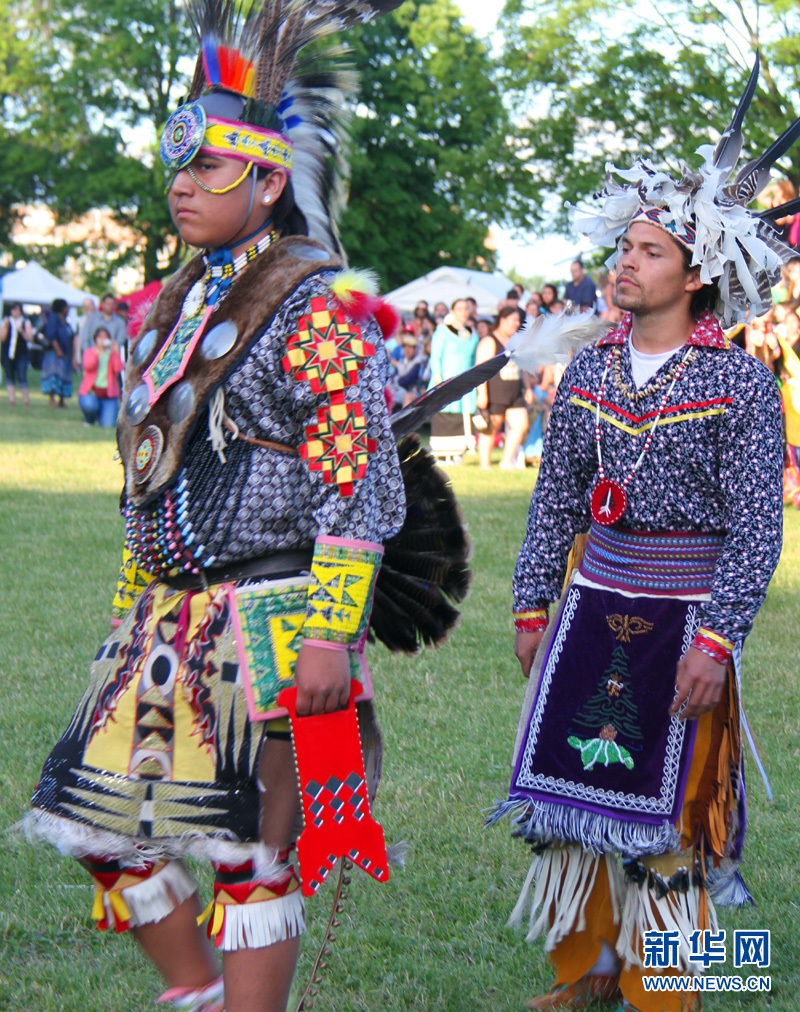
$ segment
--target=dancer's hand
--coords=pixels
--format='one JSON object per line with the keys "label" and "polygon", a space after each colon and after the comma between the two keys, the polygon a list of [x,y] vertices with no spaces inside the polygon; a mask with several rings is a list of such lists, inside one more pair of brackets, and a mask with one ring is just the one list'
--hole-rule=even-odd
{"label": "dancer's hand", "polygon": [[517,632],[514,645],[515,654],[521,665],[524,678],[529,677],[535,655],[544,635],[544,630],[537,632]]}
{"label": "dancer's hand", "polygon": [[671,716],[676,715],[685,701],[689,700],[685,710],[681,715],[682,719],[694,719],[714,708],[720,700],[725,683],[727,666],[716,662],[710,656],[695,648],[690,648],[678,663],[676,683],[676,696],[669,710]]}
{"label": "dancer's hand", "polygon": [[296,661],[295,674],[297,688],[296,711],[299,717],[333,712],[345,708],[349,700],[351,676],[350,661],[347,651],[315,646],[307,641],[302,644]]}

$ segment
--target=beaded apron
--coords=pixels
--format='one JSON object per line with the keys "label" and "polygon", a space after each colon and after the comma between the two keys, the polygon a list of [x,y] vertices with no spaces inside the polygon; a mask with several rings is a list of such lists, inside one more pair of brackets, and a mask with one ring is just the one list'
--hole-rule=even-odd
{"label": "beaded apron", "polygon": [[712,534],[642,534],[592,526],[584,559],[564,599],[552,636],[514,770],[509,797],[499,814],[513,811],[525,837],[533,842],[557,839],[601,851],[612,849],[631,854],[658,853],[678,845],[674,823],[682,804],[687,772],[691,761],[695,724],[667,714],[674,697],[677,664],[691,643],[699,624],[698,605],[709,593],[723,537]]}

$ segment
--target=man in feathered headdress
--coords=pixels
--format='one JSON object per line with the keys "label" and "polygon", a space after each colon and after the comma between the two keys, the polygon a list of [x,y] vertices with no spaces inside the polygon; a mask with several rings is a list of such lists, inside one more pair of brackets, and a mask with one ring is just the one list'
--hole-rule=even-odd
{"label": "man in feathered headdress", "polygon": [[[164,1000],[190,1012],[284,1012],[304,925],[303,894],[314,893],[338,857],[347,857],[381,881],[388,877],[382,832],[368,812],[379,769],[380,741],[368,701],[355,710],[366,676],[362,653],[384,544],[404,527],[404,484],[384,396],[389,367],[383,340],[399,321],[355,272],[343,272],[335,224],[345,71],[327,68],[319,51],[303,65],[295,61],[305,44],[396,7],[400,0],[253,0],[193,0],[189,8],[201,47],[189,98],[169,119],[161,136],[161,156],[172,176],[167,195],[180,239],[202,251],[168,282],[131,347],[118,435],[125,476],[126,559],[115,604],[117,627],[95,657],[90,684],[68,729],[47,760],[34,798],[33,827],[87,867],[97,885],[94,915],[102,927],[133,931],[169,984]],[[223,954],[224,983],[200,927],[196,884],[181,859],[189,853],[212,860],[216,873],[214,899],[206,913],[209,934]],[[305,827],[298,845],[299,873],[290,859],[302,802]],[[441,639],[456,613],[450,609],[430,636]]]}
{"label": "man in feathered headdress", "polygon": [[[599,244],[611,245],[623,321],[571,362],[559,387],[514,580],[516,652],[530,683],[520,722],[510,795],[491,818],[506,814],[535,851],[532,866],[512,920],[519,922],[530,902],[529,940],[543,931],[557,978],[553,990],[528,1002],[528,1009],[577,1009],[596,1001],[620,1012],[679,1012],[701,1007],[695,990],[647,992],[642,974],[695,974],[723,948],[713,903],[744,903],[750,898],[738,871],[745,825],[738,671],[742,644],[764,599],[781,547],[781,416],[774,376],[727,340],[722,327],[748,311],[761,312],[770,304],[770,288],[789,254],[768,221],[745,208],[769,180],[769,167],[800,135],[800,121],[727,184],[741,149],[741,123],[757,83],[757,62],[744,97],[716,149],[702,148],[706,164],[676,181],[644,161],[608,177],[605,189],[579,218],[578,227]],[[560,594],[574,540],[588,530],[586,545],[576,546],[560,603],[551,618],[547,608]]]}

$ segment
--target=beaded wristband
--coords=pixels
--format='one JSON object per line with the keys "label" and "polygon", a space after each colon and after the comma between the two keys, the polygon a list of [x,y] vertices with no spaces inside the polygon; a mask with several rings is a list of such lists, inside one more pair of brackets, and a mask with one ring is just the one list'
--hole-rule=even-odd
{"label": "beaded wristband", "polygon": [[720,664],[727,664],[734,649],[734,644],[705,627],[700,626],[690,646],[703,652]]}
{"label": "beaded wristband", "polygon": [[544,630],[548,623],[548,611],[547,606],[534,610],[522,612],[514,612],[514,618],[515,628],[517,632],[537,633]]}
{"label": "beaded wristband", "polygon": [[319,645],[321,640],[346,646],[359,643],[366,633],[372,608],[374,587],[384,548],[375,543],[322,535],[316,539],[310,573],[311,577],[304,629],[305,637]]}

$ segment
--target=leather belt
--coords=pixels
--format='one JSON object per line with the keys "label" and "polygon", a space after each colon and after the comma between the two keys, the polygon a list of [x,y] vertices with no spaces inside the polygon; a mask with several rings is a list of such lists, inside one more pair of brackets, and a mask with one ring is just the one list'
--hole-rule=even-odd
{"label": "leather belt", "polygon": [[162,581],[174,589],[182,591],[202,590],[209,586],[227,582],[239,582],[246,579],[275,578],[294,575],[300,571],[310,569],[313,555],[313,545],[309,544],[300,548],[275,552],[256,558],[205,569],[198,574],[182,573],[171,577],[163,576]]}

